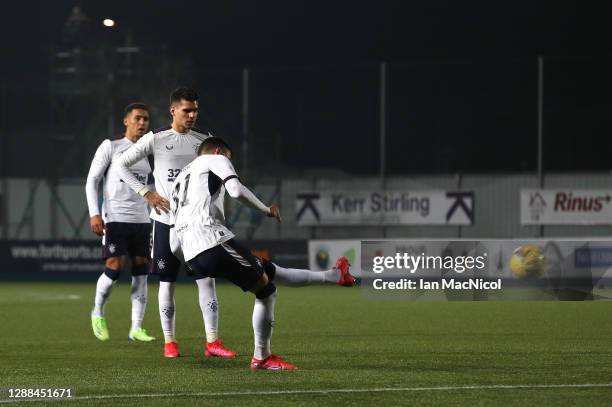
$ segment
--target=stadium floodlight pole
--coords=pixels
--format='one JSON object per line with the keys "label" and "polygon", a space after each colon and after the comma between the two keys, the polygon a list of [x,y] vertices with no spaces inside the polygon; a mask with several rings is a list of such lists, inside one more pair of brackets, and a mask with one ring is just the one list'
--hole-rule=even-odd
{"label": "stadium floodlight pole", "polygon": [[540,188],[543,188],[544,184],[543,173],[543,90],[543,79],[544,81],[543,75],[544,61],[542,56],[538,56],[538,99],[537,103],[538,109],[538,143],[537,148],[538,152],[537,163],[538,179]]}
{"label": "stadium floodlight pole", "polygon": [[384,61],[380,63],[380,82],[379,119],[379,127],[380,143],[379,156],[381,185],[384,189],[386,186],[386,134],[386,104],[387,82],[386,77],[387,69],[386,64]]}
{"label": "stadium floodlight pole", "polygon": [[[538,98],[537,102],[538,110],[538,124],[537,161],[538,181],[540,190],[544,187],[543,160],[543,108],[544,86],[544,60],[543,56],[538,56]],[[538,231],[538,237],[543,237],[544,233],[544,228],[541,224]]]}
{"label": "stadium floodlight pole", "polygon": [[249,125],[248,121],[249,119],[249,70],[245,67],[242,71],[242,174],[247,174],[248,156],[248,133]]}
{"label": "stadium floodlight pole", "polygon": [[0,85],[0,130],[3,136],[1,137],[0,144],[0,156],[2,165],[0,167],[0,177],[1,181],[0,186],[0,219],[2,230],[1,239],[8,239],[8,185],[8,181],[7,177],[9,172],[8,159],[9,156],[8,151],[9,146],[8,139],[9,135],[7,129],[6,121],[7,93],[7,86],[4,80]]}
{"label": "stadium floodlight pole", "polygon": [[[107,134],[114,134],[115,130],[115,107],[113,98],[114,74],[111,65],[108,61],[111,55],[113,49],[107,33],[104,37],[104,41],[101,45],[103,58],[103,63],[106,86],[105,85],[107,104],[107,118],[106,122],[107,126]],[[105,18],[102,22],[106,32],[111,32],[115,25],[115,21],[109,18]]]}
{"label": "stadium floodlight pole", "polygon": [[[387,69],[386,64],[383,60],[380,65],[380,100],[379,121],[380,147],[379,152],[380,156],[379,160],[380,164],[380,173],[381,187],[386,190],[386,100],[387,86],[386,73]],[[386,227],[383,225],[382,233],[383,237],[386,237]]]}

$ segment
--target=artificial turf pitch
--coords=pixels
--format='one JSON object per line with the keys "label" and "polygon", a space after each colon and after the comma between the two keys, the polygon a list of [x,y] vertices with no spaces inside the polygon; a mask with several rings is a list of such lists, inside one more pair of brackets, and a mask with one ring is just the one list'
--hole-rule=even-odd
{"label": "artificial turf pitch", "polygon": [[[248,364],[252,350],[251,312],[253,297],[230,285],[218,285],[221,336],[227,346],[240,353],[237,359],[207,359],[202,356],[202,322],[194,283],[177,285],[177,334],[183,357],[176,359],[162,359],[162,339],[149,343],[134,343],[127,340],[130,316],[129,285],[116,285],[106,309],[111,338],[107,343],[96,340],[91,331],[89,313],[93,300],[94,284],[54,283],[0,283],[0,386],[4,403],[8,388],[30,388],[71,387],[76,399],[52,405],[124,405],[155,406],[203,404],[208,405],[374,405],[572,405],[612,405],[612,301],[554,302],[483,301],[479,302],[379,301],[365,299],[357,288],[329,287],[279,288],[273,351],[299,366],[299,371],[283,372],[249,371]],[[144,324],[149,333],[161,338],[157,307],[157,283],[149,284],[149,307]]]}

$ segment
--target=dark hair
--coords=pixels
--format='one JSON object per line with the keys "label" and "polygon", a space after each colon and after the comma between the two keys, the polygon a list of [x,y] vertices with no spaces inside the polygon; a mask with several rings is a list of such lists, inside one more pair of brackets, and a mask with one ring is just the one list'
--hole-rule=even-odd
{"label": "dark hair", "polygon": [[150,114],[149,109],[144,103],[139,102],[135,102],[127,105],[124,109],[124,117],[128,116],[131,111],[135,109],[141,109],[146,111]]}
{"label": "dark hair", "polygon": [[221,138],[213,136],[206,139],[202,142],[198,148],[197,153],[198,156],[204,152],[208,152],[216,148],[221,148],[226,150],[230,152],[232,151],[228,143]]}
{"label": "dark hair", "polygon": [[171,105],[182,100],[186,100],[192,102],[198,101],[198,95],[196,91],[187,87],[179,87],[172,92],[170,96],[170,103]]}

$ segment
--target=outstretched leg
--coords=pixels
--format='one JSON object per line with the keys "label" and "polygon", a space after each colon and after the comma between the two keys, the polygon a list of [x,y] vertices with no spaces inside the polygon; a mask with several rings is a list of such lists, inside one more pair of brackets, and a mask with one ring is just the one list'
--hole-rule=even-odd
{"label": "outstretched leg", "polygon": [[349,269],[350,265],[345,257],[340,257],[334,268],[326,271],[315,271],[303,269],[285,268],[273,263],[275,270],[274,282],[278,284],[293,287],[299,287],[318,284],[338,284],[344,286],[352,286],[356,283],[354,277],[350,274]]}

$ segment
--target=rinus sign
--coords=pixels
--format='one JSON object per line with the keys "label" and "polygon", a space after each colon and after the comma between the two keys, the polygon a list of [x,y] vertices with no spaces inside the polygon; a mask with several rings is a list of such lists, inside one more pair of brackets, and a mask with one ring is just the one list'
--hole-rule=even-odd
{"label": "rinus sign", "polygon": [[521,189],[521,225],[554,224],[601,224],[612,225],[612,190],[559,190]]}

